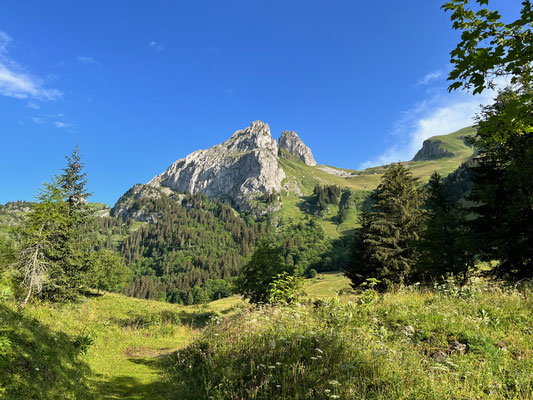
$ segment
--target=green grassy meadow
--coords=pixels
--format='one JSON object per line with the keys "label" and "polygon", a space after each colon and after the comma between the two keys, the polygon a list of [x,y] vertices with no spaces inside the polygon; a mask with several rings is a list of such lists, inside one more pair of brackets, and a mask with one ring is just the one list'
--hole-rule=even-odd
{"label": "green grassy meadow", "polygon": [[[229,315],[247,304],[237,296],[221,299],[203,306],[181,306],[156,301],[136,299],[113,293],[106,293],[88,298],[81,304],[56,305],[49,303],[33,303],[20,312],[15,303],[8,301],[0,302],[0,393],[7,399],[41,398],[46,399],[70,398],[121,399],[166,399],[168,395],[159,362],[163,356],[184,347],[198,336],[211,317]],[[308,292],[324,296],[335,295],[337,288],[347,286],[347,281],[341,274],[327,274],[308,282]],[[2,338],[8,338],[12,345],[2,345]]]}
{"label": "green grassy meadow", "polygon": [[350,289],[349,282],[341,273],[328,273],[306,281],[307,300],[299,307],[253,308],[236,296],[218,300],[203,306],[183,306],[130,298],[117,294],[96,295],[79,304],[61,305],[35,302],[20,312],[10,300],[0,302],[0,393],[7,399],[186,399],[351,398],[386,399],[472,399],[522,399],[533,398],[533,298],[528,287],[509,287],[478,281],[465,287],[446,284],[431,290],[413,287],[381,295],[366,291],[357,294]]}

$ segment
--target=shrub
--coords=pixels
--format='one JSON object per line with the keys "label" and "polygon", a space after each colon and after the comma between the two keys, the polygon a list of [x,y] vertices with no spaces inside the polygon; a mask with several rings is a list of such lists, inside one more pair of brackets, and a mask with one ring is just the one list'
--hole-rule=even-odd
{"label": "shrub", "polygon": [[271,304],[284,304],[286,305],[300,302],[305,293],[303,290],[303,279],[300,277],[296,277],[285,272],[278,275],[270,285],[268,302]]}

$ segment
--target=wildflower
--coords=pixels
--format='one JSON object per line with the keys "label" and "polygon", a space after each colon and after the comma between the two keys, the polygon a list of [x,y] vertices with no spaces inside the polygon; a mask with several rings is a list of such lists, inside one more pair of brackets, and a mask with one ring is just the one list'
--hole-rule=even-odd
{"label": "wildflower", "polygon": [[323,352],[321,349],[317,348],[315,350],[320,353],[322,354]]}
{"label": "wildflower", "polygon": [[327,382],[329,383],[329,384],[334,386],[339,385],[339,382],[335,380],[331,380]]}

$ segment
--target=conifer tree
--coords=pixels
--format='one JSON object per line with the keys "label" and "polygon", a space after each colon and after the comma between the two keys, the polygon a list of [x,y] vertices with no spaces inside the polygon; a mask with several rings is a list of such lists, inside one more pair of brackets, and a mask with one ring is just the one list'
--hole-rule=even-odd
{"label": "conifer tree", "polygon": [[423,198],[422,192],[415,187],[418,181],[402,164],[393,164],[385,173],[379,186],[372,196],[374,203],[372,211],[363,211],[361,222],[361,227],[355,231],[352,247],[352,257],[345,274],[351,279],[353,287],[357,287],[368,278],[375,278],[381,281],[381,289],[385,289],[408,282],[411,272],[416,260],[416,255],[413,242],[417,240],[422,227],[422,212],[420,208]]}
{"label": "conifer tree", "polygon": [[496,89],[497,77],[505,77],[512,85],[499,93],[493,104],[486,106],[478,117],[477,132],[473,142],[478,150],[477,165],[474,169],[474,186],[470,200],[474,202],[473,236],[478,252],[483,259],[500,261],[494,271],[498,276],[517,279],[533,276],[533,87],[533,51],[533,6],[531,0],[523,0],[519,18],[513,21],[503,22],[500,12],[483,7],[488,4],[488,0],[451,0],[442,5],[446,11],[450,11],[454,29],[461,31],[461,40],[451,54],[453,69],[449,75],[450,84],[449,90],[459,89],[472,90],[474,94],[483,92],[487,88]]}
{"label": "conifer tree", "polygon": [[465,283],[469,271],[472,266],[474,259],[470,246],[467,218],[467,211],[458,203],[449,198],[446,186],[438,173],[434,172],[429,181],[425,207],[428,211],[424,231],[416,245],[419,255],[416,274],[418,279],[429,281],[438,279],[448,274],[460,276]]}
{"label": "conifer tree", "polygon": [[45,182],[42,191],[37,197],[37,201],[27,217],[22,227],[22,241],[20,250],[17,257],[17,268],[21,275],[22,285],[25,289],[25,297],[20,306],[25,305],[33,294],[38,294],[49,279],[49,272],[53,265],[51,254],[53,247],[64,230],[66,225],[66,204],[63,200],[64,193],[57,180],[53,179],[50,184]]}
{"label": "conifer tree", "polygon": [[[533,136],[533,105],[530,97],[529,104],[524,102],[524,96],[509,88],[500,92],[494,103],[484,108],[479,118],[479,129],[474,142],[479,150],[478,162],[474,169],[474,186],[470,198],[473,204],[470,210],[475,216],[472,222],[473,240],[482,259],[487,261],[498,260],[498,265],[493,271],[497,276],[510,279],[533,277]],[[520,119],[512,117],[517,106],[529,111],[522,114]],[[500,140],[494,137],[500,135]]]}
{"label": "conifer tree", "polygon": [[81,159],[77,146],[67,158],[67,165],[58,179],[64,198],[65,208],[65,222],[62,230],[56,238],[49,252],[49,257],[52,262],[49,271],[48,279],[43,291],[44,296],[57,301],[75,300],[89,284],[90,255],[93,248],[93,244],[90,238],[90,231],[92,227],[92,212],[87,202],[87,197],[91,195],[86,188],[87,181],[86,174],[83,170],[84,164]]}

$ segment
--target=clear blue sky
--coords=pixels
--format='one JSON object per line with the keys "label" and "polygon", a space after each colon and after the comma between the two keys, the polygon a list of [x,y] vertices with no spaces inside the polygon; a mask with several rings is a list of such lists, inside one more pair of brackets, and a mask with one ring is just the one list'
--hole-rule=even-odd
{"label": "clear blue sky", "polygon": [[[330,1],[250,1],[4,1],[0,7],[0,203],[19,199],[32,200],[42,182],[65,167],[64,157],[78,142],[89,174],[89,189],[95,193],[91,200],[113,204],[133,183],[145,183],[176,160],[193,151],[220,143],[258,118],[268,123],[275,138],[284,130],[295,130],[310,147],[319,163],[354,169],[412,157],[424,138],[448,132],[470,124],[470,118],[487,96],[474,98],[462,93],[447,94],[445,77],[449,69],[449,52],[457,45],[459,34],[452,31],[449,16],[440,9],[441,2],[432,0]],[[518,16],[520,0],[490,1],[508,19]]]}

